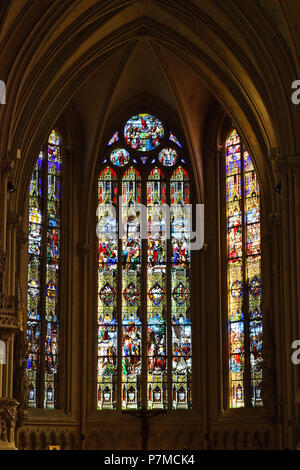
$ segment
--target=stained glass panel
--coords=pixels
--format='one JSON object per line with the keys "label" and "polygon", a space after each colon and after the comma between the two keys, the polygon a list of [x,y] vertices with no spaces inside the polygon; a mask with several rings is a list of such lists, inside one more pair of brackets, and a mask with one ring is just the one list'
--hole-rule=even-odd
{"label": "stained glass panel", "polygon": [[110,158],[110,159],[113,164],[117,166],[124,166],[129,162],[130,156],[128,152],[124,149],[116,149],[111,153]]}
{"label": "stained glass panel", "polygon": [[112,409],[116,408],[117,392],[116,382],[117,380],[117,354],[118,346],[117,313],[117,278],[118,244],[117,215],[116,211],[118,190],[116,173],[110,167],[106,167],[100,174],[98,178],[98,202],[97,215],[98,221],[97,226],[98,248],[98,352],[97,391],[97,409]]}
{"label": "stained glass panel", "polygon": [[[48,222],[46,250],[46,286],[45,313],[46,327],[45,350],[45,393],[44,408],[56,408],[57,395],[58,350],[59,318],[59,295],[60,273],[60,243],[61,233],[60,222],[61,200],[61,173],[62,169],[61,148],[61,140],[58,134],[53,130],[49,139],[49,144],[55,141],[55,145],[48,145],[47,211],[47,218]],[[55,139],[52,138],[55,132]]]}
{"label": "stained glass panel", "polygon": [[41,313],[41,262],[42,240],[42,220],[43,192],[42,181],[43,153],[41,152],[39,156],[32,175],[29,192],[29,228],[28,251],[28,279],[27,302],[27,341],[29,352],[26,366],[29,386],[28,406],[36,408],[37,404],[38,382],[38,376],[40,356]]}
{"label": "stained glass panel", "polygon": [[112,146],[111,145],[119,140],[118,131],[117,132],[116,131],[110,140],[108,144],[108,146]]}
{"label": "stained glass panel", "polygon": [[190,225],[189,214],[186,210],[186,204],[190,204],[190,187],[187,173],[182,167],[178,167],[173,173],[170,184],[171,210],[171,238],[172,254],[171,277],[171,290],[172,294],[171,301],[172,337],[172,401],[174,409],[187,409],[191,407],[192,399],[192,388],[191,384],[192,380],[192,354],[191,331],[190,285],[190,250],[189,241]]}
{"label": "stained glass panel", "polygon": [[127,409],[135,409],[141,407],[141,345],[142,337],[141,314],[141,249],[140,226],[140,211],[139,204],[141,204],[141,180],[139,172],[133,167],[130,167],[124,174],[122,181],[122,222],[123,226],[122,249],[122,408]]}
{"label": "stained glass panel", "polygon": [[182,147],[182,146],[175,135],[170,131],[169,136],[169,140],[173,142],[179,146],[181,149]]}
{"label": "stained glass panel", "polygon": [[248,286],[249,298],[249,307],[250,352],[251,400],[252,406],[258,406],[262,405],[261,391],[262,373],[262,312],[261,303],[262,291],[261,268],[261,237],[260,214],[260,190],[252,160],[248,152],[244,151],[244,174],[245,210],[246,232],[245,238],[246,248],[246,274]]}
{"label": "stained glass panel", "polygon": [[159,153],[159,157],[158,158],[160,163],[164,165],[165,166],[172,166],[176,163],[178,155],[175,149],[169,148],[165,148]]}
{"label": "stained glass panel", "polygon": [[151,115],[146,113],[142,113],[132,117],[125,125],[124,134],[125,139],[128,145],[134,149],[143,152],[152,150],[159,146],[164,135],[164,129],[162,123],[155,117]]}
{"label": "stained glass panel", "polygon": [[167,361],[166,338],[166,247],[166,218],[164,213],[163,206],[166,202],[166,184],[163,173],[156,166],[151,172],[148,178],[147,188],[148,224],[148,269],[147,282],[148,288],[147,311],[147,318],[148,328],[147,332],[148,352],[148,372],[147,376],[148,392],[148,408],[153,409],[165,408],[167,405]]}
{"label": "stained glass panel", "polygon": [[[184,208],[191,202],[188,172],[181,166],[177,167],[179,156],[175,148],[182,146],[175,135],[170,133],[166,136],[162,123],[153,115],[142,113],[134,116],[121,128],[117,131],[109,142],[108,147],[118,141],[120,135],[124,134],[125,142],[121,138],[123,148],[106,149],[110,158],[105,157],[101,164],[118,166],[117,174],[111,166],[104,167],[98,177],[98,192],[97,229],[99,257],[98,284],[98,352],[97,409],[115,409],[119,404],[122,410],[136,410],[144,406],[149,409],[166,409],[171,402],[174,409],[191,409],[192,398],[191,394],[192,366],[190,284],[191,259],[189,241],[189,218]],[[159,167],[159,162],[166,167],[175,166],[171,181]],[[161,150],[160,146],[165,140],[169,137],[169,147]],[[119,224],[111,209],[112,206],[118,209]],[[146,214],[142,212],[142,203],[148,206]],[[141,228],[145,222],[147,230],[140,233]],[[166,206],[171,197],[172,210]]]}
{"label": "stained glass panel", "polygon": [[[28,310],[27,333],[27,340],[30,346],[30,352],[27,364],[27,370],[29,382],[29,407],[55,408],[57,404],[57,383],[59,319],[60,248],[61,229],[60,224],[61,198],[61,174],[62,168],[61,147],[62,143],[60,135],[53,129],[48,138],[47,150],[40,153],[31,180],[29,194],[29,236],[28,253],[29,257],[27,306]],[[41,375],[41,361],[45,363],[45,376]],[[43,381],[44,397],[40,396]],[[42,334],[42,321],[45,326]],[[46,286],[41,284],[45,280]],[[41,224],[44,219],[45,225]],[[42,297],[42,292],[46,294]]]}
{"label": "stained glass panel", "polygon": [[[233,130],[226,142],[226,198],[227,220],[227,260],[228,302],[229,356],[230,407],[245,407],[246,397],[250,393],[250,400],[253,407],[262,404],[260,393],[262,374],[262,328],[261,305],[261,275],[260,260],[261,246],[260,223],[260,190],[253,164],[248,151],[241,152],[242,143],[236,130]],[[250,369],[250,376],[247,383],[251,382],[251,391],[245,389],[246,375]],[[250,337],[246,339],[250,346],[250,351],[245,350],[245,331],[249,331]],[[248,296],[245,303],[245,285],[247,285]]]}

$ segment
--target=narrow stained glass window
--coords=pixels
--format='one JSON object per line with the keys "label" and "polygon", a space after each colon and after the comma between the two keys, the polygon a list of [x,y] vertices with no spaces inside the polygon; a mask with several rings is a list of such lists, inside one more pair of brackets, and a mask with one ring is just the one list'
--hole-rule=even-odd
{"label": "narrow stained glass window", "polygon": [[[105,149],[98,179],[98,220],[97,231],[99,252],[98,257],[98,333],[97,410],[118,408],[126,410],[137,410],[143,407],[150,409],[188,409],[192,407],[191,386],[191,370],[192,366],[190,290],[191,259],[189,245],[189,220],[184,207],[191,202],[189,178],[185,164],[178,166],[179,162],[184,162],[181,146],[160,120],[151,114],[141,113],[130,118],[125,125],[117,130],[116,135],[123,136],[119,142],[111,143]],[[115,232],[108,228],[104,231],[99,229],[99,219],[108,220],[110,210],[103,206],[107,203],[115,207],[117,215],[114,219]]]}
{"label": "narrow stained glass window", "polygon": [[238,407],[262,405],[261,392],[262,370],[262,321],[261,298],[262,293],[261,270],[260,204],[260,190],[252,160],[237,132],[233,130],[226,142],[226,195],[227,227],[227,264],[229,357],[230,407],[236,408]]}
{"label": "narrow stained glass window", "polygon": [[139,210],[138,206],[141,202],[141,178],[139,173],[134,167],[130,167],[124,174],[122,180],[122,222],[123,226],[122,249],[122,408],[127,409],[134,409],[140,407],[141,403],[142,335],[141,310],[141,240],[138,230]]}
{"label": "narrow stained glass window", "polygon": [[172,254],[171,282],[172,302],[172,343],[173,365],[172,375],[173,379],[172,392],[173,408],[189,408],[191,405],[192,355],[191,344],[191,320],[190,297],[190,272],[191,264],[189,244],[189,236],[190,230],[188,214],[185,209],[187,204],[190,204],[190,190],[188,174],[182,167],[178,167],[174,172],[171,178],[171,232]]}
{"label": "narrow stained glass window", "polygon": [[27,371],[29,383],[29,390],[28,403],[29,407],[52,408],[57,407],[58,338],[59,332],[59,299],[60,265],[61,225],[61,174],[62,170],[61,139],[57,131],[53,130],[49,136],[47,146],[41,151],[31,178],[29,194],[28,286],[27,299],[27,340],[29,348],[29,355],[27,363]]}
{"label": "narrow stained glass window", "polygon": [[99,175],[98,184],[97,234],[98,238],[98,350],[97,400],[97,406],[102,409],[112,409],[116,407],[117,341],[118,337],[117,326],[117,271],[118,249],[117,219],[114,210],[117,205],[117,178],[116,174],[110,167],[106,167]]}
{"label": "narrow stained glass window", "polygon": [[167,316],[166,311],[167,285],[166,286],[167,264],[167,257],[166,222],[163,207],[166,202],[166,184],[163,174],[159,168],[155,167],[149,174],[147,185],[148,227],[148,264],[147,287],[148,291],[147,316],[148,365],[148,404],[149,408],[165,408],[167,405],[167,367],[166,320]]}

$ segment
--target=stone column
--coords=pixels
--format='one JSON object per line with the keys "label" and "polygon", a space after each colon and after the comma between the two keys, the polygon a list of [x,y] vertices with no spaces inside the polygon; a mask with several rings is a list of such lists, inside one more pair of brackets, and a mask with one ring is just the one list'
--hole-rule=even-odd
{"label": "stone column", "polygon": [[300,398],[300,365],[292,364],[292,344],[294,340],[300,340],[300,300],[299,296],[300,280],[300,248],[299,244],[300,236],[300,179],[299,175],[300,163],[300,156],[281,157],[276,160],[276,168],[281,185],[280,191],[282,219],[280,281],[281,289],[280,302],[282,325],[281,333],[284,340],[282,341],[283,349],[282,374],[281,379],[285,385],[282,389],[285,420],[285,435],[288,436],[284,446],[290,449],[295,449],[300,439],[300,417],[299,412]]}
{"label": "stone column", "polygon": [[90,251],[90,246],[84,242],[77,245],[77,251],[81,261],[81,291],[82,295],[81,302],[82,319],[81,328],[81,349],[82,353],[81,358],[82,369],[81,376],[81,388],[80,411],[80,450],[85,450],[86,428],[86,415],[87,411],[86,402],[87,396],[86,381],[87,374],[86,373],[88,365],[87,362],[87,347],[88,349],[87,340],[87,296],[88,288],[87,284],[88,274],[88,255]]}
{"label": "stone column", "polygon": [[0,220],[0,292],[5,292],[4,278],[5,280],[6,257],[6,253],[7,249],[6,243],[7,231],[7,204],[8,198],[7,187],[8,179],[10,175],[13,168],[13,163],[4,159],[3,161],[0,161],[0,215],[1,213]]}
{"label": "stone column", "polygon": [[19,328],[17,303],[14,295],[8,295],[15,292],[7,289],[10,284],[11,279],[14,268],[11,263],[16,261],[8,256],[7,248],[11,246],[11,239],[7,240],[7,204],[8,198],[7,183],[13,167],[13,163],[6,160],[0,161],[0,340],[5,343],[5,353],[4,364],[1,365],[0,376],[0,450],[11,450],[15,449],[15,429],[17,414],[18,402],[13,396],[14,352],[14,347],[15,335]]}

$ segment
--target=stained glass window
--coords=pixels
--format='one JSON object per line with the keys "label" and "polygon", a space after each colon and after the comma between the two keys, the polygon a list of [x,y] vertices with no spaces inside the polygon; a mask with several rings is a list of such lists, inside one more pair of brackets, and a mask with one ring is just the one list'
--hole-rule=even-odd
{"label": "stained glass window", "polygon": [[252,159],[235,129],[226,140],[226,194],[227,240],[227,264],[229,359],[230,407],[236,408],[238,407],[262,405],[261,392],[262,370],[262,317],[261,300],[262,292],[261,269],[260,203],[260,189]]}
{"label": "stained glass window", "polygon": [[[97,410],[120,408],[130,410],[145,407],[149,409],[188,409],[192,407],[191,386],[192,352],[191,343],[190,284],[191,260],[188,235],[189,223],[184,207],[191,202],[190,185],[186,163],[182,164],[182,148],[176,138],[158,118],[145,112],[132,117],[114,135],[121,137],[118,141],[111,143],[105,148],[98,175],[97,243],[98,247],[98,328]],[[99,220],[110,221],[115,229],[99,229]]]}
{"label": "stained glass window", "polygon": [[29,356],[27,362],[27,371],[29,386],[28,407],[55,408],[57,404],[58,341],[59,329],[59,304],[61,225],[61,195],[62,147],[61,136],[53,129],[48,137],[48,143],[39,154],[31,179],[29,194],[29,228],[28,251],[28,280],[27,303],[27,341],[29,349]]}

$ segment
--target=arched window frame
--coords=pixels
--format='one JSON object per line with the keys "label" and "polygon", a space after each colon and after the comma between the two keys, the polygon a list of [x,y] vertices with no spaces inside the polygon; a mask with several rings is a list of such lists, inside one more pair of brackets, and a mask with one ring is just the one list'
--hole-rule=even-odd
{"label": "arched window frame", "polygon": [[[150,151],[143,153],[133,149],[126,143],[123,134],[123,130],[128,120],[134,115],[140,114],[138,111],[128,114],[118,127],[118,140],[114,141],[116,130],[112,130],[103,149],[97,162],[96,175],[96,185],[98,189],[98,177],[101,171],[109,166],[117,175],[118,194],[121,194],[122,176],[127,169],[132,165],[140,171],[141,179],[141,186],[145,189],[142,193],[141,202],[147,206],[146,194],[146,187],[151,170],[155,167],[158,167],[164,176],[165,180],[170,183],[171,177],[175,169],[180,166],[189,174],[190,202],[192,205],[194,201],[193,180],[193,173],[190,166],[184,146],[180,145],[184,142],[181,137],[177,140],[178,133],[171,130],[165,120],[161,118],[159,113],[150,113],[157,117],[163,125],[165,132],[160,145],[156,148]],[[146,390],[147,378],[146,368],[147,354],[147,342],[144,335],[144,340],[142,346],[142,386],[140,404],[138,408],[147,407],[147,394],[150,390]],[[169,167],[164,165],[158,161],[158,156],[162,149],[167,147],[175,149],[178,154],[178,159],[175,165]],[[130,154],[130,159],[126,165],[122,167],[117,167],[110,161],[109,157],[110,153],[119,148],[126,149]],[[170,360],[167,376],[168,397],[166,405],[164,408],[170,410],[175,408],[172,405],[172,365]],[[147,240],[142,240],[143,253],[142,257],[143,259],[142,278],[143,286],[147,286],[147,273],[145,257],[147,258]],[[167,335],[168,351],[171,351],[170,343],[172,344],[171,322],[167,320]],[[120,385],[117,392],[116,405],[110,409],[122,409]],[[147,296],[148,290],[143,287],[142,292],[143,302],[147,302]],[[194,382],[191,381],[188,393],[193,395]],[[118,336],[118,351],[121,351],[121,335]],[[117,383],[120,384],[121,380],[120,366],[117,376]],[[122,296],[119,279],[117,288],[119,297]],[[120,306],[118,309],[118,325],[121,321]],[[170,278],[167,284],[166,288],[171,293]],[[95,251],[95,256],[98,261],[98,248],[96,246]],[[148,156],[147,161],[142,162],[142,157]],[[170,241],[168,241],[168,252],[170,253]],[[170,255],[167,263],[171,266]],[[145,330],[145,320],[142,321]],[[192,328],[192,343],[193,341],[193,326]],[[193,259],[193,252],[191,252],[191,259]],[[170,305],[166,308],[170,312]],[[96,291],[98,296],[98,283]],[[118,271],[121,272],[122,268],[121,266]],[[98,305],[98,299],[96,299],[96,305]],[[191,304],[190,310],[194,309]],[[96,245],[98,244],[98,239],[96,239]],[[194,356],[192,359],[194,365]],[[168,202],[170,197],[168,194]],[[139,112],[146,112],[142,110]]]}

